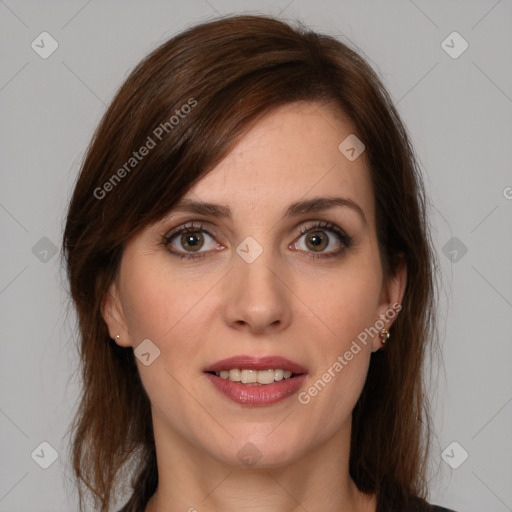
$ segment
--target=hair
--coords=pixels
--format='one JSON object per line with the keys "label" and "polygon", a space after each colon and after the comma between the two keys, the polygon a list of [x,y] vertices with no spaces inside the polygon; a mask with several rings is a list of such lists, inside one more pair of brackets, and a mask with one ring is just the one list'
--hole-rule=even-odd
{"label": "hair", "polygon": [[[80,335],[79,350],[83,394],[71,427],[73,468],[82,512],[86,494],[93,497],[95,510],[107,512],[116,494],[121,469],[130,461],[133,491],[123,511],[141,510],[157,488],[158,478],[150,403],[139,376],[132,349],[120,347],[111,340],[101,310],[108,289],[117,276],[125,244],[141,230],[164,217],[187,191],[218,164],[261,117],[282,105],[302,101],[320,103],[346,115],[363,142],[375,198],[377,239],[385,278],[394,276],[401,259],[407,263],[407,282],[401,311],[391,329],[393,339],[372,355],[365,385],[353,412],[349,471],[360,491],[391,496],[399,503],[406,503],[409,496],[427,497],[426,474],[431,432],[430,409],[422,374],[425,353],[434,337],[435,258],[430,239],[422,179],[407,132],[377,74],[358,52],[331,36],[267,16],[241,15],[216,19],[190,27],[157,47],[136,66],[114,97],[95,132],[86,153],[69,206],[63,238],[63,252]],[[143,158],[133,156],[142,146],[149,148]]]}

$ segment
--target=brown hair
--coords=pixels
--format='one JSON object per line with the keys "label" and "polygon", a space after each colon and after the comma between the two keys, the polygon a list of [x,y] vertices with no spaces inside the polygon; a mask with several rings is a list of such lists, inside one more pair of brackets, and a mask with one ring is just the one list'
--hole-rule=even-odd
{"label": "brown hair", "polygon": [[[72,460],[79,491],[81,511],[87,488],[94,499],[95,510],[108,511],[123,466],[132,462],[133,492],[124,511],[141,510],[157,488],[158,478],[149,400],[142,385],[132,351],[112,342],[101,314],[102,301],[119,268],[124,244],[136,233],[166,215],[191,186],[213,169],[257,120],[277,106],[297,101],[316,101],[333,106],[347,115],[364,143],[375,197],[377,232],[385,275],[393,275],[400,255],[406,257],[408,280],[400,314],[392,328],[392,340],[372,356],[367,381],[353,413],[350,473],[361,492],[391,495],[401,503],[410,495],[427,496],[426,472],[431,420],[421,372],[426,349],[433,338],[435,262],[429,237],[423,184],[409,139],[389,96],[376,74],[358,53],[336,39],[268,16],[230,16],[191,27],[158,47],[136,66],[116,95],[96,131],[88,149],[70,203],[63,240],[70,290],[78,314],[83,394],[72,427]],[[149,149],[143,158],[133,156],[143,146]]]}

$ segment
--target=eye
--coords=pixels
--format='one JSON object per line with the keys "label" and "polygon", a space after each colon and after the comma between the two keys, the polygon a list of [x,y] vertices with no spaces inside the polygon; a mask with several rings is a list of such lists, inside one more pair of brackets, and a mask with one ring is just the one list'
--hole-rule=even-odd
{"label": "eye", "polygon": [[[321,221],[309,226],[304,226],[299,230],[300,236],[299,240],[293,243],[288,247],[305,252],[311,258],[325,258],[339,256],[352,244],[352,238],[336,225],[330,222]],[[209,251],[224,249],[222,245],[216,242],[214,236],[201,224],[197,225],[192,222],[174,230],[163,238],[162,243],[173,256],[191,260],[205,257]],[[301,242],[302,237],[305,243]]]}
{"label": "eye", "polygon": [[[323,257],[332,257],[342,254],[346,248],[350,247],[353,239],[340,228],[332,223],[323,221],[318,222],[311,226],[304,227],[300,229],[301,236],[298,241],[292,244],[293,248],[311,253],[307,256],[314,258]],[[302,238],[304,238],[304,243],[300,243]],[[330,231],[331,236],[327,235]]]}
{"label": "eye", "polygon": [[[191,223],[175,230],[163,238],[163,243],[167,248],[171,254],[183,258],[193,259],[205,256],[205,253],[213,249],[219,249],[223,246],[215,242],[212,234],[201,225],[197,226]],[[212,240],[208,244],[208,238]],[[205,251],[201,251],[204,247]]]}

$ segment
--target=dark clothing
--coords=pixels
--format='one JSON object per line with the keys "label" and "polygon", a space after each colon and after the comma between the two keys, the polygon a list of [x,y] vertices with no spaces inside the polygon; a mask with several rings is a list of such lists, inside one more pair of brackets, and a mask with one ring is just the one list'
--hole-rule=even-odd
{"label": "dark clothing", "polygon": [[418,497],[411,497],[409,501],[406,505],[402,503],[398,504],[393,500],[386,496],[381,496],[378,501],[376,512],[456,512],[454,511],[437,505],[433,505]]}
{"label": "dark clothing", "polygon": [[[440,506],[428,504],[426,501],[416,497],[411,498],[409,504],[405,506],[401,504],[397,505],[393,500],[382,496],[378,501],[376,512],[455,512],[455,511]],[[144,512],[145,506],[137,508],[129,507],[128,504],[118,512]]]}

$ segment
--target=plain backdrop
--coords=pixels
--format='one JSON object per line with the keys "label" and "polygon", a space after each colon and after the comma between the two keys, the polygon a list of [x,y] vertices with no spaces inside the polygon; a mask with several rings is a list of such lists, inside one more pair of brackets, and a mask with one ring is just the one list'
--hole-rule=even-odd
{"label": "plain backdrop", "polygon": [[0,222],[1,242],[0,289],[1,374],[0,401],[0,512],[63,512],[77,509],[70,477],[66,433],[79,395],[74,317],[69,311],[59,251],[65,210],[85,150],[95,128],[118,87],[139,60],[166,39],[190,25],[221,15],[245,12],[273,14],[287,20],[299,19],[313,29],[333,35],[357,48],[382,77],[411,135],[424,175],[431,202],[433,236],[443,278],[439,313],[443,361],[435,371],[434,418],[437,435],[431,458],[432,475],[430,501],[464,512],[504,512],[512,510],[512,381],[511,372],[512,350],[512,168],[512,1],[339,1],[329,0],[237,1],[231,0],[145,1],[0,1],[1,76],[0,80],[1,154]]}

